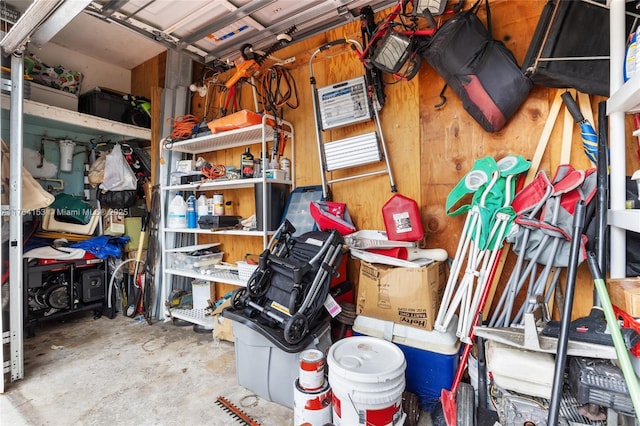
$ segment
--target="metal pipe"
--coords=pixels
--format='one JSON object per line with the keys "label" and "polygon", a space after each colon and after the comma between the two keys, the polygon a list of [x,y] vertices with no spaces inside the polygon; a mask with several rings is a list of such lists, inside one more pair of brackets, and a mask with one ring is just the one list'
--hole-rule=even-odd
{"label": "metal pipe", "polygon": [[23,307],[23,242],[22,187],[23,181],[22,176],[24,127],[23,122],[24,100],[24,63],[22,53],[14,53],[11,57],[11,82],[12,86],[11,95],[10,126],[10,151],[11,155],[10,170],[10,216],[9,220],[10,228],[9,238],[10,286],[10,339],[11,361],[11,381],[22,379],[24,375],[24,358],[23,325],[24,320]]}

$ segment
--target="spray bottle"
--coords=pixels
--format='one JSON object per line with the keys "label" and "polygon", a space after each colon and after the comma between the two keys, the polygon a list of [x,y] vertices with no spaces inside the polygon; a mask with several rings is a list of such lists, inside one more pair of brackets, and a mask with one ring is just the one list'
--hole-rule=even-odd
{"label": "spray bottle", "polygon": [[197,218],[196,205],[197,201],[194,194],[190,194],[186,202],[187,206],[186,219],[187,217],[187,228],[192,229],[197,228]]}

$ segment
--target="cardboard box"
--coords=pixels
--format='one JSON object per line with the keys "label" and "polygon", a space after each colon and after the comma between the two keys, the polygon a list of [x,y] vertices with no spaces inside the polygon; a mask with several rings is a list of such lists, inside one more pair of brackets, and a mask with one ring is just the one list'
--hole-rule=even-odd
{"label": "cardboard box", "polygon": [[124,235],[125,231],[125,227],[124,214],[113,209],[109,209],[106,213],[104,217],[104,235],[120,236]]}
{"label": "cardboard box", "polygon": [[611,303],[634,317],[640,317],[640,277],[626,277],[628,278],[610,279],[607,280],[607,287]]}
{"label": "cardboard box", "polygon": [[221,314],[223,309],[231,305],[231,299],[227,299],[227,300],[214,310],[212,314],[215,324],[213,332],[213,338],[219,340],[223,340],[231,342],[235,341],[233,333],[233,322],[231,319],[223,317]]}
{"label": "cardboard box", "polygon": [[356,307],[357,314],[388,321],[429,331],[433,329],[433,325],[440,301],[440,293],[446,283],[445,262],[435,262],[427,266],[419,268],[406,268],[361,262]]}

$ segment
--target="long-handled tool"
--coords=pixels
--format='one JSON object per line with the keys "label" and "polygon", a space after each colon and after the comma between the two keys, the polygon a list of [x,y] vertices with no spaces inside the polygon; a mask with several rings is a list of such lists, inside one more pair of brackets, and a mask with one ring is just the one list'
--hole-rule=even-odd
{"label": "long-handled tool", "polygon": [[558,424],[559,410],[562,397],[564,382],[564,373],[566,365],[566,360],[573,301],[576,277],[579,260],[580,241],[585,219],[585,209],[583,201],[581,199],[576,205],[573,227],[569,264],[567,272],[567,277],[565,287],[565,301],[561,319],[560,332],[556,355],[553,384],[548,417],[548,424],[553,425]]}
{"label": "long-handled tool", "polygon": [[633,404],[637,420],[640,420],[640,385],[630,360],[630,356],[620,329],[617,317],[614,312],[602,273],[599,268],[596,255],[591,251],[587,253],[587,262],[594,280],[594,284],[596,289],[601,306],[605,316],[607,324],[613,340],[618,362],[626,383],[629,394]]}
{"label": "long-handled tool", "polygon": [[128,312],[128,316],[133,317],[140,311],[149,323],[150,319],[147,313],[147,307],[144,306],[143,297],[146,285],[145,281],[143,277],[138,278],[140,271],[140,265],[144,267],[144,263],[142,260],[142,254],[147,231],[149,217],[149,213],[147,211],[142,218],[141,227],[135,261],[134,272],[133,276],[134,282],[134,286],[138,286],[138,293],[136,302],[134,306],[133,312]]}

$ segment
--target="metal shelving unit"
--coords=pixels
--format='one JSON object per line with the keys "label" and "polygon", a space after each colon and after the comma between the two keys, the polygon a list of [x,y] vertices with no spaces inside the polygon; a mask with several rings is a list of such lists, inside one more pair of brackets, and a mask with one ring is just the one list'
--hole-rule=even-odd
{"label": "metal shelving unit", "polygon": [[612,0],[610,4],[610,96],[607,102],[607,111],[609,118],[610,140],[610,209],[608,213],[608,222],[610,233],[610,278],[621,278],[626,276],[626,232],[640,232],[640,210],[626,210],[626,162],[625,145],[626,139],[625,114],[640,111],[640,74],[636,73],[632,78],[624,83],[623,71],[627,34],[625,34],[625,8],[626,2],[621,0]]}
{"label": "metal shelving unit", "polygon": [[[267,178],[263,168],[261,177],[246,179],[229,179],[225,178],[185,184],[169,184],[161,186],[162,215],[163,243],[162,257],[163,267],[163,278],[162,299],[166,301],[173,288],[173,278],[184,277],[241,286],[247,285],[236,273],[225,270],[215,271],[209,274],[205,274],[168,267],[167,254],[172,248],[179,247],[176,242],[180,235],[193,235],[196,239],[201,235],[232,235],[240,237],[262,238],[262,249],[267,246],[269,236],[275,233],[264,226],[262,231],[229,229],[214,230],[204,229],[178,229],[165,227],[165,219],[169,203],[176,192],[196,192],[218,190],[234,190],[253,187],[262,183],[262,200],[268,200],[267,183],[279,183],[294,186],[293,181]],[[210,134],[182,141],[165,143],[163,147],[166,151],[192,155],[215,152],[250,145],[261,144],[261,152],[267,153],[267,143],[274,140],[276,133],[273,128],[274,116],[265,115],[262,119],[262,123],[228,131]],[[169,316],[212,328],[214,324],[212,319],[198,309],[170,309],[165,312],[165,317]],[[294,132],[292,124],[283,120],[278,120],[278,127],[285,137],[289,138],[292,161],[294,158]],[[267,203],[263,203],[262,218],[267,218]],[[296,176],[292,164],[291,176]]]}

